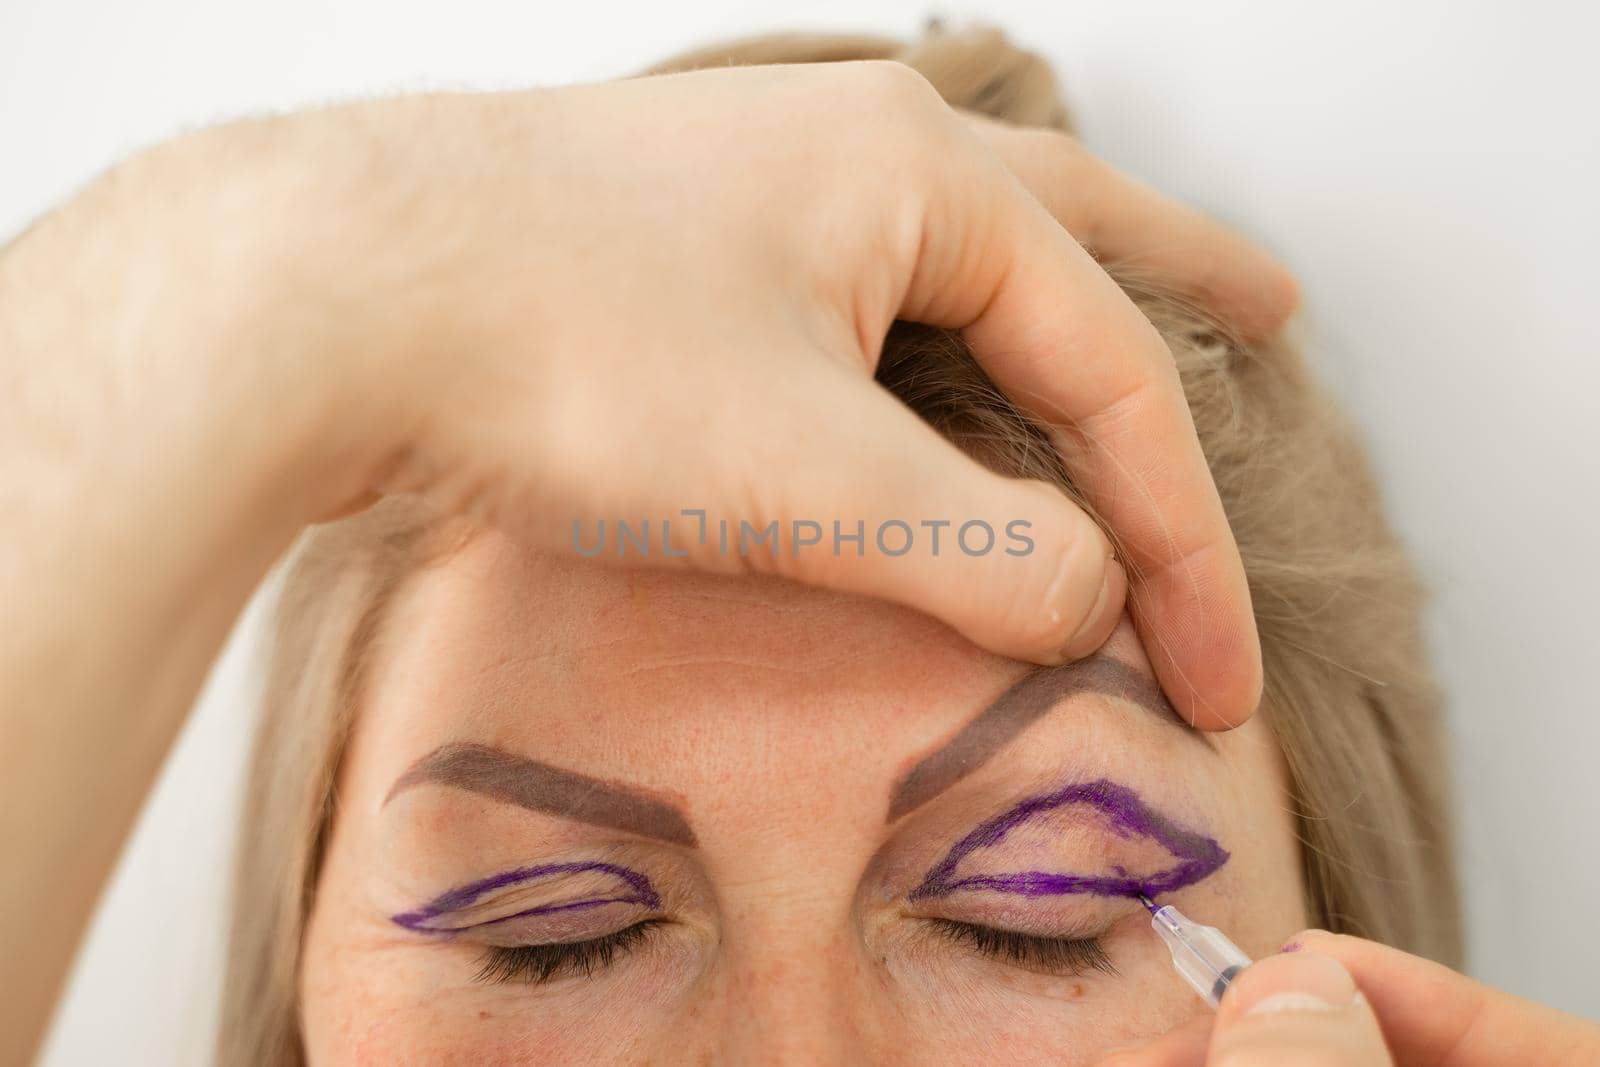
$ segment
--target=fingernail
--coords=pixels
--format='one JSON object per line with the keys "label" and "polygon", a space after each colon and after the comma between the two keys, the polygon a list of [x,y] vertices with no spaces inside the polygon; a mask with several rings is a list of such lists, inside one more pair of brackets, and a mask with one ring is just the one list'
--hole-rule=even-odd
{"label": "fingernail", "polygon": [[1343,1010],[1353,1004],[1357,991],[1353,979],[1341,964],[1331,958],[1310,953],[1269,958],[1270,967],[1260,967],[1253,983],[1236,983],[1237,991],[1243,993],[1243,1003],[1236,1005],[1235,1010],[1254,1015],[1286,1012],[1331,1011]]}
{"label": "fingernail", "polygon": [[1249,1008],[1246,1014],[1253,1015],[1262,1015],[1282,1012],[1325,1011],[1339,1010],[1342,1005],[1335,1005],[1314,994],[1301,991],[1286,991],[1267,996]]}
{"label": "fingernail", "polygon": [[1114,557],[1107,557],[1102,584],[1093,607],[1078,629],[1062,648],[1061,655],[1065,661],[1077,660],[1089,655],[1099,648],[1109,634],[1114,615],[1120,613],[1127,586],[1126,571]]}

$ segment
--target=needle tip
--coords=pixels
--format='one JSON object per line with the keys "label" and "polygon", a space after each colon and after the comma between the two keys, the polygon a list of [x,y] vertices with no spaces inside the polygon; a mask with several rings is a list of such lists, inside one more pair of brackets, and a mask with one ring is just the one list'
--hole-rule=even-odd
{"label": "needle tip", "polygon": [[1157,905],[1146,895],[1141,892],[1136,895],[1141,902],[1150,912],[1155,913],[1158,909]]}

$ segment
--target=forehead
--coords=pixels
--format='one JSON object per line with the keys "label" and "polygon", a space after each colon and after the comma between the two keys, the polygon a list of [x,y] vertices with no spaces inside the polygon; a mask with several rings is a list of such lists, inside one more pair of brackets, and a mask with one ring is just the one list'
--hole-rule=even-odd
{"label": "forehead", "polygon": [[[364,756],[394,772],[439,744],[467,739],[591,773],[683,795],[727,791],[729,774],[851,782],[881,792],[916,759],[946,740],[1028,668],[980,650],[935,620],[895,605],[803,587],[780,579],[711,576],[685,570],[627,570],[525,549],[492,531],[437,568],[418,576],[393,607],[363,707],[360,741]],[[1123,625],[1107,650],[1146,673],[1149,666],[1129,626]]]}

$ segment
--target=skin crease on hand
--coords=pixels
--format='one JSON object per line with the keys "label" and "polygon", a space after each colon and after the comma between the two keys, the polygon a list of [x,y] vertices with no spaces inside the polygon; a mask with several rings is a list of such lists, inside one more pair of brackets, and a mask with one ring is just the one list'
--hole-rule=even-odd
{"label": "skin crease on hand", "polygon": [[[1033,898],[970,890],[912,904],[906,898],[926,872],[978,823],[1068,783],[1107,779],[1133,790],[1166,819],[1215,839],[1230,855],[1218,872],[1167,897],[1198,921],[1221,927],[1250,954],[1266,954],[1308,923],[1280,752],[1264,716],[1224,734],[1201,734],[1129,701],[1090,689],[1069,694],[966,775],[891,822],[886,817],[894,785],[1032,667],[982,651],[936,621],[901,607],[769,580],[602,568],[527,550],[488,530],[443,565],[418,576],[394,605],[339,776],[339,803],[307,935],[300,985],[306,1044],[311,1063],[642,1063],[1090,1063],[1109,1048],[1135,1044],[1207,1009],[1177,977],[1137,901],[1080,894]],[[661,896],[658,911],[630,902],[574,913],[572,938],[593,938],[655,916],[667,921],[592,975],[496,984],[476,977],[489,938],[418,933],[392,921],[453,889],[521,867],[599,860],[642,872]],[[430,780],[390,793],[407,769],[442,746],[467,742],[641,790],[682,810],[695,839],[691,846],[536,811]],[[1154,842],[1117,835],[1090,807],[1063,810],[964,860],[960,874],[1153,872],[1174,862]],[[1116,972],[1043,973],[930,932],[935,919],[1019,929],[1029,934],[1100,938]],[[1148,674],[1151,669],[1126,618],[1101,652]],[[554,940],[539,919],[500,925],[511,944]],[[593,872],[571,898],[605,887]]]}

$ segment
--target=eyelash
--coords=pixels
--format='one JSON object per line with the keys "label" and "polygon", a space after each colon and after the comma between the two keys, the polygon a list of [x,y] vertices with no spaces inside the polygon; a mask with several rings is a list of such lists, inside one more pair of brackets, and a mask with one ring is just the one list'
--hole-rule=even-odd
{"label": "eyelash", "polygon": [[619,957],[635,949],[649,937],[652,929],[662,924],[662,920],[652,918],[598,938],[574,942],[490,948],[480,958],[480,968],[476,976],[478,981],[494,983],[524,982],[530,984],[539,984],[564,975],[576,974],[586,978],[610,965]]}
{"label": "eyelash", "polygon": [[[490,948],[480,959],[477,981],[502,984],[513,982],[540,984],[565,975],[593,976],[642,944],[663,920],[654,919],[637,923],[602,937],[582,941]],[[1047,972],[1078,975],[1090,970],[1113,975],[1118,973],[1099,938],[1061,938],[1043,937],[947,919],[929,919],[935,930],[948,940],[998,960]]]}
{"label": "eyelash", "polygon": [[928,919],[936,931],[949,940],[1000,961],[1050,973],[1080,975],[1090,970],[1113,975],[1119,974],[1099,938],[1065,938],[1043,937],[948,919]]}

